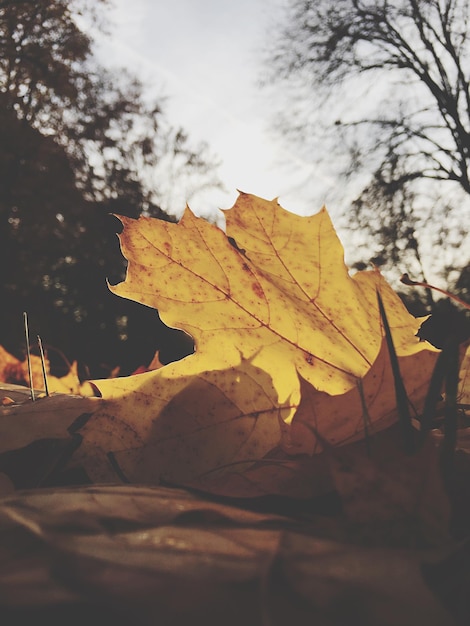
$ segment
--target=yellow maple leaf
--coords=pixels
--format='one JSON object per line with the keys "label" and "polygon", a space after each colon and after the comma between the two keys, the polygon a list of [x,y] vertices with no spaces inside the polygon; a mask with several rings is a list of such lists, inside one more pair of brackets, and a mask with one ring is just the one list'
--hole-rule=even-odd
{"label": "yellow maple leaf", "polygon": [[279,445],[291,454],[316,452],[315,432],[338,445],[364,432],[364,412],[359,388],[369,404],[368,419],[382,428],[396,419],[394,394],[376,294],[379,290],[386,309],[397,353],[406,370],[405,385],[418,411],[438,352],[415,336],[422,320],[412,317],[378,271],[360,272],[351,277],[343,259],[343,250],[326,210],[306,218],[285,211],[276,200],[270,201],[242,193],[232,209],[226,211],[226,233],[187,210],[178,225],[149,218],[120,218],[125,228],[120,237],[122,251],[129,262],[126,280],[111,289],[114,293],[158,309],[164,323],[188,332],[195,339],[196,353],[148,374],[96,383],[106,401],[85,427],[83,452],[90,472],[97,479],[109,479],[112,475],[104,456],[89,453],[91,449],[111,451],[129,480],[207,483],[207,476],[217,470],[242,472]]}

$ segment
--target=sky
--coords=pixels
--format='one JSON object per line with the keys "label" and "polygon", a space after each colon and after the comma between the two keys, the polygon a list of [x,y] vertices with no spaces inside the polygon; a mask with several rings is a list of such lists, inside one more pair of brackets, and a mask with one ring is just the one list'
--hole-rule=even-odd
{"label": "sky", "polygon": [[[104,64],[114,69],[124,67],[141,79],[150,94],[158,97],[165,96],[164,116],[175,127],[182,127],[194,143],[208,142],[211,152],[222,161],[218,172],[225,190],[206,191],[190,198],[178,198],[164,208],[177,216],[182,215],[187,201],[194,212],[205,217],[213,217],[223,227],[223,218],[217,208],[228,209],[234,204],[239,190],[269,199],[277,198],[285,209],[304,215],[314,214],[326,205],[345,250],[347,263],[355,256],[364,240],[348,228],[348,205],[364,181],[356,180],[356,188],[340,186],[332,170],[333,164],[326,157],[324,166],[302,160],[300,151],[274,132],[274,112],[283,104],[273,98],[273,92],[259,87],[266,68],[262,62],[264,50],[277,38],[283,10],[290,0],[109,0],[113,7],[107,15],[111,22],[109,36],[100,40],[97,52]],[[372,98],[365,99],[359,88],[345,102],[339,101],[336,105],[342,109],[341,118],[374,103]],[[432,239],[421,235],[424,254],[433,259]],[[311,111],[315,111],[315,97],[312,93]]]}
{"label": "sky", "polygon": [[[303,161],[273,131],[269,95],[258,85],[263,73],[262,52],[270,36],[276,36],[273,27],[286,0],[156,0],[113,0],[114,7],[110,15],[113,25],[108,38],[101,45],[99,50],[107,64],[126,67],[144,81],[150,93],[167,95],[165,110],[166,118],[176,126],[182,126],[194,142],[207,141],[212,152],[222,161],[219,171],[225,190],[206,192],[190,199],[190,207],[197,212],[205,214],[214,208],[229,208],[236,199],[237,189],[271,199],[277,197],[285,208],[303,214],[316,213],[327,200],[334,183],[327,173],[322,173],[310,163]],[[174,207],[176,213],[185,207]]]}

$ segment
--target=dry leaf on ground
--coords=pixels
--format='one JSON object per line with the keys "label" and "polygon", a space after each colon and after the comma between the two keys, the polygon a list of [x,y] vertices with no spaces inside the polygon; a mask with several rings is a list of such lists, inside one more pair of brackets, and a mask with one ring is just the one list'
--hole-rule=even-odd
{"label": "dry leaf on ground", "polygon": [[[300,626],[315,623],[325,626],[377,626],[451,625],[455,623],[424,582],[422,570],[432,557],[419,552],[361,548],[314,537],[296,529],[296,522],[276,515],[245,511],[178,490],[132,486],[118,486],[24,492],[0,502],[0,605],[4,614],[15,615],[15,609],[31,607],[37,618],[48,606],[60,603],[71,606],[69,617],[81,604],[94,606],[99,618],[104,608],[133,624],[170,623],[175,625],[193,623],[237,625],[241,624],[281,626],[289,622]],[[462,595],[467,591],[459,583],[453,591]],[[439,571],[439,566],[434,566],[434,577]]]}
{"label": "dry leaf on ground", "polygon": [[[234,207],[226,212],[227,233],[187,211],[178,225],[143,217],[138,220],[121,218],[125,228],[120,237],[122,250],[129,262],[126,281],[112,288],[115,293],[158,309],[165,324],[187,331],[195,340],[197,353],[150,373],[124,379],[96,381],[105,401],[84,429],[83,459],[89,472],[97,481],[117,479],[105,453],[111,452],[124,475],[131,481],[199,483],[209,490],[211,478],[220,486],[220,473],[243,473],[280,445],[289,454],[311,454],[317,451],[315,431],[336,445],[364,435],[364,417],[357,384],[364,384],[373,429],[385,428],[396,419],[395,401],[375,291],[381,291],[399,358],[406,373],[405,382],[416,411],[420,409],[437,351],[414,337],[422,321],[411,316],[378,271],[360,272],[351,278],[343,259],[343,250],[326,211],[305,218],[286,212],[279,204],[241,193]],[[279,486],[265,474],[254,481],[254,491],[279,491]]]}
{"label": "dry leaf on ground", "polygon": [[0,408],[0,474],[7,475],[0,481],[0,495],[10,492],[12,487],[21,488],[37,486],[60,464],[64,464],[81,443],[81,437],[75,433],[96,409],[101,401],[97,398],[56,394],[46,397],[39,397],[35,402],[31,401],[29,389],[20,386],[0,383],[0,393],[1,397],[7,397],[12,401]]}
{"label": "dry leaf on ground", "polygon": [[[94,392],[89,382],[81,383],[78,374],[78,366],[77,362],[72,363],[67,374],[61,377],[52,376],[50,372],[50,365],[46,357],[44,362],[48,391],[51,393],[66,393],[78,395],[93,396]],[[26,358],[22,361],[10,354],[0,345],[0,384],[4,383],[22,385],[29,387],[29,370],[28,363]],[[32,355],[30,356],[33,386],[34,390],[38,393],[44,392],[45,386],[43,367],[40,356]]]}

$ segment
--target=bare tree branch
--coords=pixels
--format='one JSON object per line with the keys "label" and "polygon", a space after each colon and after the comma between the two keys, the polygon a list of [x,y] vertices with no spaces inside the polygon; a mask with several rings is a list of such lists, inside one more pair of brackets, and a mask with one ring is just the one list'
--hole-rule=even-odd
{"label": "bare tree branch", "polygon": [[[421,206],[422,181],[447,181],[458,184],[465,194],[470,194],[470,1],[465,0],[339,0],[333,3],[328,0],[290,0],[275,45],[267,59],[271,83],[283,82],[289,87],[294,105],[299,111],[298,103],[309,98],[327,120],[331,119],[330,111],[338,108],[338,94],[354,93],[358,79],[370,82],[370,101],[376,100],[378,114],[354,112],[351,107],[345,109],[345,120],[340,119],[329,129],[322,125],[322,114],[314,116],[314,126],[302,132],[302,120],[296,115],[297,141],[308,152],[307,138],[311,139],[313,148],[318,141],[318,128],[323,138],[336,132],[336,146],[343,156],[349,151],[351,156],[343,174],[365,174],[364,167],[370,167],[371,184],[363,190],[363,202],[358,199],[356,215],[372,210],[371,202],[380,203],[377,207],[383,217],[386,211],[396,219],[407,219],[413,223],[414,203]],[[288,135],[293,127],[285,115],[281,130]],[[380,219],[376,225],[380,232]]]}

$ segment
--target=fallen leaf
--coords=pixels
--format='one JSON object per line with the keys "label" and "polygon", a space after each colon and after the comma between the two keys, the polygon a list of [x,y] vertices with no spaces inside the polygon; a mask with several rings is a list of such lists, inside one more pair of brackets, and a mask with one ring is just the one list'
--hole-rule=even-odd
{"label": "fallen leaf", "polygon": [[4,382],[8,382],[8,379],[12,376],[12,372],[16,372],[19,370],[20,362],[17,358],[12,355],[7,351],[0,345],[0,381]]}
{"label": "fallen leaf", "polygon": [[28,388],[1,383],[0,388],[0,395],[7,395],[14,401],[0,408],[0,469],[9,479],[3,485],[9,488],[11,483],[17,488],[37,486],[60,464],[65,464],[66,459],[71,456],[80,443],[82,438],[75,432],[97,408],[100,402],[99,398],[90,398],[60,394],[55,394],[48,397],[39,397],[33,403]]}
{"label": "fallen leaf", "polygon": [[81,415],[93,413],[98,407],[100,400],[96,398],[90,398],[60,394],[44,397],[32,402],[29,396],[29,391],[18,386],[2,383],[0,389],[7,392],[11,396],[16,397],[16,403],[0,408],[0,454],[5,452],[22,448],[37,440],[49,438],[61,438],[69,436],[69,428]]}
{"label": "fallen leaf", "polygon": [[[49,360],[45,359],[44,363],[48,392],[67,393],[78,395],[94,396],[94,392],[92,386],[87,382],[81,383],[78,374],[78,366],[77,362],[72,363],[66,376],[59,377],[51,376]],[[29,368],[27,359],[21,361],[9,353],[0,345],[0,383],[5,383],[30,386]],[[45,391],[45,385],[43,366],[40,356],[32,355],[30,357],[33,386],[36,393],[41,393]]]}
{"label": "fallen leaf", "polygon": [[[177,489],[135,486],[93,486],[77,489],[39,490],[21,493],[0,500],[0,605],[3,615],[18,617],[26,607],[39,619],[49,607],[63,606],[63,624],[83,606],[94,607],[89,615],[125,616],[132,624],[170,623],[176,626],[191,623],[236,625],[240,624],[281,626],[287,623],[302,625],[317,623],[327,626],[344,626],[350,624],[396,626],[451,626],[455,622],[436,595],[425,584],[423,570],[434,582],[448,566],[440,553],[364,548],[317,537],[294,519],[274,514],[247,511]],[[465,579],[456,578],[452,594],[463,599],[467,591]],[[468,615],[462,613],[460,617],[463,624]]]}
{"label": "fallen leaf", "polygon": [[397,424],[394,428],[384,431],[369,440],[369,454],[367,454],[364,443],[330,449],[326,453],[330,466],[335,487],[340,497],[352,539],[355,531],[369,544],[393,547],[423,547],[444,545],[450,541],[451,506],[440,472],[439,449],[435,441],[428,437],[424,445],[412,455],[404,454],[402,434]]}
{"label": "fallen leaf", "polygon": [[[159,351],[157,350],[153,357],[151,361],[148,365],[141,365],[132,372],[131,376],[159,369],[165,365],[161,363],[159,356]],[[116,376],[109,377],[112,378]]]}
{"label": "fallen leaf", "polygon": [[147,368],[150,371],[159,369],[165,365],[161,363],[159,351],[156,351],[156,352],[150,363]]}
{"label": "fallen leaf", "polygon": [[[241,473],[281,444],[290,454],[314,454],[318,449],[315,437],[298,437],[298,424],[338,445],[364,435],[364,411],[358,400],[358,384],[363,384],[369,406],[370,428],[383,429],[397,418],[376,293],[379,289],[385,306],[397,352],[416,411],[420,409],[438,350],[415,337],[422,320],[412,317],[378,271],[360,272],[351,277],[343,259],[343,251],[326,210],[307,218],[288,213],[277,203],[241,193],[234,207],[226,212],[227,234],[187,210],[178,225],[149,218],[120,218],[125,227],[120,237],[122,251],[129,261],[126,280],[111,289],[114,293],[158,309],[164,323],[188,332],[195,340],[196,354],[144,375],[95,383],[105,401],[83,430],[82,458],[97,481],[117,479],[106,455],[111,452],[128,481],[194,483],[216,470]],[[273,480],[262,488],[277,490]]]}
{"label": "fallen leaf", "polygon": [[48,375],[47,379],[48,381],[48,388],[50,392],[55,392],[65,394],[88,396],[94,396],[95,394],[92,385],[87,381],[81,383],[78,374],[78,364],[75,360],[71,365],[69,371],[65,376],[59,377],[55,377]]}
{"label": "fallen leaf", "polygon": [[[305,381],[301,380],[301,393],[302,399],[292,423],[289,440],[285,442],[286,449],[292,453],[307,453],[313,450],[320,452],[323,446],[318,442],[316,432],[333,445],[349,443],[363,437],[366,428],[369,435],[389,427],[397,421],[395,391],[392,371],[389,364],[389,356],[387,346],[384,339],[379,355],[363,379],[357,381],[357,385],[346,393],[333,397],[323,392],[319,392]],[[436,355],[433,351],[419,350],[419,369],[415,352],[400,358],[400,369],[407,393],[413,417],[418,418],[429,384],[429,379],[436,361]]]}
{"label": "fallen leaf", "polygon": [[[102,402],[102,409],[95,412],[91,418],[92,422],[80,430],[84,438],[83,445],[75,456],[76,463],[82,463],[95,482],[116,481],[115,468],[110,464],[108,452],[112,452],[127,480],[132,482],[159,483],[162,479],[177,485],[218,468],[225,472],[238,471],[264,456],[277,446],[280,440],[282,416],[288,416],[290,405],[279,405],[269,375],[245,360],[227,371],[216,367],[207,371],[199,371],[200,359],[189,359],[183,369],[178,361],[153,372],[113,380],[113,391],[120,394],[114,399]],[[112,381],[95,381],[99,387]]]}

